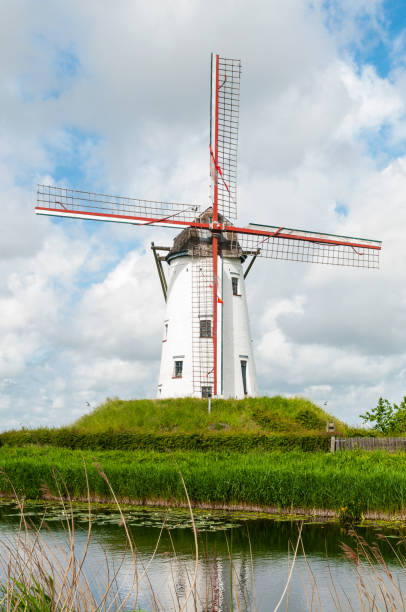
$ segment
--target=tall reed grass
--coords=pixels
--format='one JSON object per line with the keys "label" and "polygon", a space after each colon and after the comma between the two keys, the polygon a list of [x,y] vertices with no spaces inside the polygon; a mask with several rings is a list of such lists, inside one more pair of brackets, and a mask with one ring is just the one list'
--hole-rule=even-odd
{"label": "tall reed grass", "polygon": [[[210,453],[188,452],[160,453],[144,451],[128,452],[122,451],[86,452],[34,447],[0,448],[0,464],[6,471],[20,495],[33,499],[42,498],[44,486],[50,495],[59,495],[53,472],[55,467],[67,486],[72,499],[87,498],[87,485],[83,472],[83,460],[87,467],[90,493],[93,499],[112,500],[110,488],[99,476],[93,462],[95,457],[100,461],[117,496],[121,501],[147,504],[159,501],[175,505],[187,502],[184,489],[179,479],[179,469],[184,477],[192,504],[225,506],[244,505],[259,507],[316,509],[337,511],[344,506],[358,508],[360,513],[377,512],[392,514],[403,513],[406,506],[406,453],[396,453],[351,451],[332,454],[292,452],[253,453]],[[12,494],[8,480],[0,474],[0,494]]]}
{"label": "tall reed grass", "polygon": [[[132,562],[131,578],[124,595],[120,582],[120,567],[111,567],[104,573],[109,577],[107,582],[94,588],[84,567],[92,537],[92,518],[90,489],[87,485],[88,517],[86,544],[82,552],[76,549],[76,531],[72,503],[69,497],[67,484],[58,472],[54,471],[60,504],[64,515],[63,524],[65,537],[61,539],[48,534],[45,513],[39,525],[32,524],[26,515],[23,500],[9,481],[20,515],[20,525],[13,538],[0,540],[0,611],[61,612],[82,612],[140,610],[139,603],[140,585],[145,584],[149,590],[148,612],[198,612],[234,612],[266,610],[257,599],[255,587],[255,569],[251,550],[250,577],[247,587],[242,587],[239,575],[233,567],[232,544],[227,540],[230,561],[229,598],[220,600],[219,593],[226,585],[220,585],[214,572],[207,575],[204,583],[197,581],[202,557],[187,487],[183,476],[179,471],[178,476],[188,504],[194,537],[193,566],[188,565],[178,558],[175,548],[171,552],[173,585],[171,602],[161,600],[161,595],[153,589],[149,576],[162,532],[157,536],[157,544],[148,562],[144,562],[139,554],[114,490],[103,468],[96,462],[95,467],[99,477],[106,485],[121,517],[124,537],[127,543],[127,552]],[[321,596],[318,582],[306,557],[299,524],[296,541],[289,543],[290,554],[286,569],[286,580],[273,611],[290,610],[289,590],[298,555],[303,556],[307,570],[303,584],[305,606],[303,610],[321,611],[325,609],[375,611],[385,610],[393,612],[405,609],[405,600],[403,592],[384,559],[377,544],[370,545],[352,529],[353,546],[342,544],[343,553],[354,568],[354,579],[357,585],[357,595],[355,600],[348,599],[330,572],[329,596]],[[398,545],[394,546],[388,543],[406,575],[406,559]],[[184,591],[179,591],[179,575],[183,578]],[[86,467],[83,478],[88,482]]]}

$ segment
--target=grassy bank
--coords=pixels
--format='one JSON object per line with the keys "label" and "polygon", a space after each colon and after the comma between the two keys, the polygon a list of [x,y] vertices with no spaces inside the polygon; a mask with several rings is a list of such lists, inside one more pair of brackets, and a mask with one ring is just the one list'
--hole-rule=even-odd
{"label": "grassy bank", "polygon": [[[406,503],[406,455],[355,451],[334,454],[293,452],[249,453],[245,455],[234,453],[216,453],[176,452],[172,454],[141,451],[132,452],[114,451],[93,453],[52,448],[0,448],[0,464],[19,493],[29,498],[39,498],[47,491],[57,495],[55,472],[67,485],[72,498],[86,497],[86,484],[84,474],[83,459],[87,465],[91,496],[107,500],[111,498],[108,487],[94,464],[95,459],[100,462],[117,496],[123,501],[134,500],[145,503],[163,499],[173,504],[185,501],[185,494],[179,474],[179,469],[184,477],[190,496],[194,503],[241,504],[286,508],[293,507],[337,510],[344,505],[355,505],[365,511],[380,511],[398,513],[404,510]],[[0,473],[0,493],[10,494],[12,490],[8,478]]]}
{"label": "grassy bank", "polygon": [[187,433],[210,433],[217,432],[240,433],[293,433],[324,432],[328,421],[335,421],[337,431],[344,432],[348,429],[345,425],[308,400],[300,397],[286,398],[276,397],[248,398],[241,400],[229,400],[213,399],[211,404],[212,410],[208,413],[207,400],[184,398],[157,400],[130,400],[110,399],[87,415],[80,418],[71,426],[76,430],[88,433],[100,433],[108,430],[116,432]]}
{"label": "grassy bank", "polygon": [[208,413],[206,400],[187,398],[160,400],[137,400],[127,401],[111,399],[78,420],[73,425],[57,428],[21,429],[0,433],[0,446],[46,445],[72,449],[113,450],[185,450],[249,452],[256,449],[269,452],[277,449],[313,451],[329,449],[330,445],[326,427],[326,422],[335,422],[335,435],[367,435],[369,430],[351,428],[333,417],[311,402],[302,398],[284,398],[278,396],[270,398],[248,398],[244,400],[212,400],[212,413]]}

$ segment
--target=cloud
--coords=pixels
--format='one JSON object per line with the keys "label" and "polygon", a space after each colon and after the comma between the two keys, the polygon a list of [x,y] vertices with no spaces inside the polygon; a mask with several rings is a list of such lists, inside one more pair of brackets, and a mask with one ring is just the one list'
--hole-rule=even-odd
{"label": "cloud", "polygon": [[[401,33],[391,42],[384,4],[379,1],[328,2],[297,0],[222,3],[178,0],[175,4],[70,0],[62,5],[47,0],[33,10],[31,0],[23,0],[5,7],[0,32],[0,108],[7,121],[0,122],[0,191],[3,203],[0,247],[0,429],[24,424],[56,424],[71,420],[107,396],[155,396],[164,306],[148,245],[151,240],[170,245],[173,235],[162,230],[39,218],[32,214],[35,182],[47,182],[122,195],[208,204],[208,138],[209,54],[213,49],[242,59],[239,189],[240,220],[382,239],[385,245],[380,272],[344,270],[273,261],[257,261],[246,282],[262,393],[303,394],[324,403],[339,416],[355,421],[360,411],[370,408],[381,394],[398,401],[406,372],[404,262],[405,124],[406,69],[391,52],[401,44]],[[386,76],[367,59],[382,39],[392,68]]]}
{"label": "cloud", "polygon": [[127,255],[102,282],[90,286],[84,294],[81,303],[77,306],[72,327],[69,331],[70,341],[78,346],[93,358],[100,356],[115,358],[121,357],[146,362],[160,358],[160,322],[164,316],[164,305],[156,277],[151,275],[152,259],[150,254],[142,256],[133,252]]}

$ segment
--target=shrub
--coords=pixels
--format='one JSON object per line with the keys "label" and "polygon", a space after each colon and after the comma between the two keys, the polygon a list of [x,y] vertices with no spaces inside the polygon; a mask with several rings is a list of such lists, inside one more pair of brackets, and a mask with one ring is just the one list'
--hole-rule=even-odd
{"label": "shrub", "polygon": [[340,522],[344,525],[352,525],[361,521],[364,519],[362,504],[358,501],[350,501],[345,505],[341,506],[338,511],[338,517]]}
{"label": "shrub", "polygon": [[174,450],[220,451],[225,450],[240,452],[244,453],[256,449],[267,451],[280,450],[329,451],[329,436],[317,434],[269,434],[220,432],[206,433],[138,433],[107,431],[99,433],[85,433],[78,430],[66,428],[52,430],[48,429],[11,431],[0,434],[0,445],[21,446],[33,444],[40,446],[52,446],[72,449],[107,450],[130,450],[145,449],[163,452],[169,449]]}
{"label": "shrub", "polygon": [[305,428],[310,430],[315,429],[319,429],[323,427],[324,421],[313,412],[307,409],[303,409],[298,412],[295,418],[295,420]]}
{"label": "shrub", "polygon": [[263,407],[256,407],[252,412],[252,418],[261,428],[270,430],[275,431],[280,431],[284,429],[281,419],[280,415],[275,414],[270,410]]}

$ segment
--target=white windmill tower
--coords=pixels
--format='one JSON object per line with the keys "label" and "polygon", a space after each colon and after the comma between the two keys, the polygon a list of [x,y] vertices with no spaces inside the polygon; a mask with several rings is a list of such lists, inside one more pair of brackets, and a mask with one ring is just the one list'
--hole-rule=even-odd
{"label": "white windmill tower", "polygon": [[[153,225],[181,229],[171,248],[152,245],[163,292],[167,303],[164,327],[158,397],[241,397],[257,395],[257,382],[253,357],[244,280],[257,257],[370,268],[378,268],[381,242],[377,241],[265,225],[251,224],[245,228],[232,225],[237,216],[236,195],[238,124],[239,112],[240,61],[225,58],[212,54],[211,73],[210,151],[211,205],[206,209],[178,203],[158,202],[98,194],[50,186],[39,186],[36,213],[143,225]],[[163,259],[169,266],[168,281],[162,266]],[[244,272],[243,264],[250,255],[252,259]]]}
{"label": "white windmill tower", "polygon": [[[166,292],[167,303],[162,346],[161,366],[158,387],[158,397],[176,397],[183,396],[206,397],[213,395],[214,384],[213,331],[217,325],[217,396],[240,398],[257,395],[257,384],[250,331],[244,279],[243,262],[246,258],[234,235],[223,234],[218,238],[217,287],[215,303],[213,297],[213,249],[210,231],[196,228],[189,228],[181,231],[165,258],[170,267]],[[197,222],[211,223],[213,212],[211,207],[196,218]],[[158,259],[159,267],[162,260]]]}

